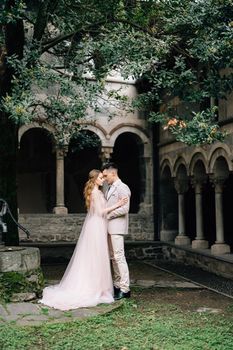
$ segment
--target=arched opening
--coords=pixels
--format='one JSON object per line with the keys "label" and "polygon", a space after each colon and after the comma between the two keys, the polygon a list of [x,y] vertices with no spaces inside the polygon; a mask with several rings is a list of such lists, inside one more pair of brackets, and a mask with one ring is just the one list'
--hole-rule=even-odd
{"label": "arched opening", "polygon": [[227,178],[229,174],[229,170],[227,162],[223,156],[221,156],[217,158],[214,165],[213,172],[216,178]]}
{"label": "arched opening", "polygon": [[69,213],[82,213],[86,212],[83,195],[83,191],[85,183],[87,180],[89,171],[94,168],[99,169],[101,168],[101,161],[99,157],[100,151],[101,142],[99,138],[95,133],[88,130],[82,130],[77,134],[73,136],[70,142],[67,155],[65,158],[65,203]]}
{"label": "arched opening", "polygon": [[175,189],[173,180],[171,176],[171,172],[169,166],[165,166],[165,167],[161,175],[160,188],[160,214],[161,212],[160,219],[160,240],[165,241],[173,241],[177,235],[178,229],[178,213],[177,198],[177,194]]}
{"label": "arched opening", "polygon": [[204,183],[203,190],[203,221],[204,233],[205,239],[209,242],[209,246],[210,246],[215,243],[216,238],[215,231],[216,233],[215,214],[215,198],[214,185],[210,182],[209,178],[205,184]]}
{"label": "arched opening", "polygon": [[118,165],[119,169],[119,176],[123,182],[125,182],[129,187],[131,191],[131,195],[130,210],[131,213],[137,213],[139,209],[139,205],[144,201],[145,188],[146,184],[145,168],[145,164],[143,156],[143,145],[140,138],[136,135],[129,132],[125,132],[118,136],[115,143],[113,151],[112,160]]}
{"label": "arched opening", "polygon": [[[223,206],[223,214],[224,236],[225,240],[230,240],[231,233],[229,233],[229,229],[227,231],[227,222],[229,222],[229,215],[232,216],[232,215],[229,211],[229,203],[232,203],[230,196],[231,190],[231,178],[228,179],[229,171],[227,162],[223,156],[219,156],[215,161],[213,169],[213,180],[217,183],[223,184],[224,182],[222,202]],[[204,206],[206,221],[206,228],[207,238],[212,246],[216,240],[216,226],[215,203],[215,192],[213,183],[208,183],[206,187],[209,191],[206,193],[207,199]]]}
{"label": "arched opening", "polygon": [[[232,221],[232,217],[233,195],[233,174],[229,172],[228,166],[226,161],[222,156],[220,160],[219,157],[216,162],[218,161],[218,162],[217,166],[219,170],[218,171],[219,176],[225,177],[226,179],[223,186],[223,209],[224,229],[224,239],[226,244],[230,245],[231,251],[233,250],[233,240]],[[220,170],[221,168],[221,172],[220,174]]]}
{"label": "arched opening", "polygon": [[[193,169],[193,184],[194,194],[193,192],[195,203],[194,212],[195,222],[192,222],[193,227],[191,229],[193,233],[194,230],[195,234],[195,237],[197,240],[202,239],[206,239],[205,229],[206,230],[207,229],[206,224],[206,218],[204,214],[205,207],[204,196],[206,192],[207,176],[205,167],[203,162],[201,159],[197,159],[195,163]],[[206,199],[207,201],[207,195],[206,197],[205,201]],[[200,214],[201,212],[200,217],[199,216],[199,212]],[[192,234],[192,238],[194,238]],[[197,203],[196,201],[197,198]]]}
{"label": "arched opening", "polygon": [[191,240],[195,239],[196,233],[196,218],[195,214],[196,210],[195,205],[195,192],[194,188],[190,185],[189,184],[188,190],[185,194],[185,230],[186,234]]}
{"label": "arched opening", "polygon": [[202,160],[198,159],[200,160],[197,160],[194,166],[193,171],[193,175],[196,180],[204,180],[205,177],[206,179],[205,167],[202,161]]}
{"label": "arched opening", "polygon": [[55,204],[55,155],[52,150],[53,147],[51,134],[46,129],[40,128],[32,128],[24,133],[21,139],[17,162],[17,175],[18,197],[18,205],[20,213],[51,213]]}
{"label": "arched opening", "polygon": [[181,163],[178,167],[177,170],[177,176],[176,174],[177,183],[179,184],[178,188],[180,192],[184,194],[184,213],[183,213],[185,228],[185,235],[187,235],[190,239],[194,239],[195,237],[196,226],[195,223],[195,195],[194,190],[190,184],[185,165]]}

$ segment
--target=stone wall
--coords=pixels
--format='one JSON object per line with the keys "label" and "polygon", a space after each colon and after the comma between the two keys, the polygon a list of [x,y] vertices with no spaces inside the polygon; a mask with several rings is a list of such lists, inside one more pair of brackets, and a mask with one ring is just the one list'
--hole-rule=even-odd
{"label": "stone wall", "polygon": [[[39,248],[40,252],[42,265],[45,264],[67,264],[71,257],[75,247],[76,242],[52,242],[48,243],[36,242],[21,242],[21,246],[35,246]],[[136,259],[141,260],[155,260],[163,258],[162,247],[162,243],[158,241],[131,241],[125,240],[125,252],[127,260],[132,260]]]}
{"label": "stone wall", "polygon": [[[86,214],[70,214],[66,215],[44,214],[21,214],[19,217],[19,223],[29,230],[30,234],[29,242],[75,242],[78,240],[84,220]],[[136,241],[150,241],[154,239],[154,235],[153,216],[136,214],[130,214],[129,227],[129,234],[126,238],[127,240]],[[23,231],[20,231],[20,242],[28,241]]]}
{"label": "stone wall", "polygon": [[36,247],[8,247],[2,246],[0,249],[0,303],[3,303],[11,301],[28,301],[40,296],[44,287],[44,279],[40,264],[40,250]]}
{"label": "stone wall", "polygon": [[157,241],[152,242],[148,241],[126,241],[125,244],[125,248],[126,256],[127,260],[131,259],[146,260],[157,260],[163,259],[163,255],[162,248],[163,244],[161,242]]}
{"label": "stone wall", "polygon": [[161,254],[164,260],[172,261],[175,263],[179,263],[192,266],[198,267],[202,269],[233,280],[233,263],[232,259],[228,259],[223,256],[214,256],[207,250],[198,251],[191,248],[182,247],[178,247],[171,243],[162,243],[161,241],[162,246],[162,250]]}

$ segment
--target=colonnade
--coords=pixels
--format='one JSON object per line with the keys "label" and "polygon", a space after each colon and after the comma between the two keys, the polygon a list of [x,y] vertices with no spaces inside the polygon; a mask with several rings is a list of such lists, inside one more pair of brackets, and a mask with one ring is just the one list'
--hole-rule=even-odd
{"label": "colonnade", "polygon": [[[56,151],[56,204],[53,209],[53,213],[63,215],[68,214],[68,210],[65,205],[64,186],[64,159],[68,151],[68,147],[61,148],[57,148]],[[146,211],[150,215],[152,211],[152,195],[151,197],[152,189],[151,190],[152,182],[151,183],[152,176],[152,161],[151,157],[143,157],[145,160],[145,171],[146,175],[145,182],[145,192],[143,201],[140,205],[140,210]],[[101,149],[100,156],[102,163],[110,161],[113,151],[113,147],[104,147],[104,145]]]}
{"label": "colonnade", "polygon": [[[188,182],[188,178],[183,178],[179,179],[179,177],[175,178],[174,184],[178,199],[178,233],[175,239],[175,244],[180,245],[191,245],[195,249],[205,249],[209,247],[209,242],[205,238],[203,226],[203,187],[206,181],[207,177],[204,176],[199,178],[192,178],[191,183],[195,191],[195,211],[196,229],[195,238],[192,242],[185,231],[185,222],[186,218],[185,213],[185,194],[188,190],[189,186]],[[215,243],[210,248],[212,254],[219,255],[227,253],[230,253],[230,246],[225,243],[224,234],[223,200],[223,186],[228,176],[210,176],[211,183],[214,188],[215,198],[215,220],[216,230]]]}
{"label": "colonnade", "polygon": [[[68,150],[68,147],[65,147],[61,148],[57,148],[56,151],[56,205],[53,209],[54,214],[59,214],[63,215],[68,214],[68,210],[65,206],[64,185],[64,159],[67,154]],[[108,161],[110,158],[113,151],[113,147],[102,147],[100,155],[102,162]]]}

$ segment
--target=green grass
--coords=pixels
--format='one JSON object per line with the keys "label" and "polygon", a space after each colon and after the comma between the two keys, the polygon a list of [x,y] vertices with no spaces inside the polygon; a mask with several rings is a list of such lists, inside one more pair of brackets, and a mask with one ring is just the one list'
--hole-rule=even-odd
{"label": "green grass", "polygon": [[[40,295],[44,286],[44,279],[41,268],[32,271],[26,272],[4,272],[0,273],[0,302],[5,303],[10,301],[13,294],[21,292],[33,292],[37,294],[37,296]],[[35,281],[30,281],[31,276],[37,277]]]}
{"label": "green grass", "polygon": [[113,312],[102,316],[98,316],[84,320],[60,324],[44,324],[38,327],[19,327],[13,324],[0,325],[0,349],[3,350],[35,350],[39,349],[44,350],[96,350],[100,349],[109,350],[155,350],[159,349],[172,350],[233,350],[233,317],[231,307],[226,309],[223,314],[199,314],[192,311],[183,310],[178,306],[173,304],[161,303],[157,300],[143,303],[143,299],[137,304],[132,300],[126,300],[120,308]]}

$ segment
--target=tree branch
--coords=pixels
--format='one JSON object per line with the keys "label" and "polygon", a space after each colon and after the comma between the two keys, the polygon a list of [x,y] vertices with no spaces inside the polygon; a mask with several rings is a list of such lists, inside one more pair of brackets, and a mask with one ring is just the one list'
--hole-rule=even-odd
{"label": "tree branch", "polygon": [[[156,32],[156,33],[151,30],[150,30],[146,28],[144,28],[137,24],[129,21],[128,20],[113,18],[112,21],[118,23],[126,24],[142,32],[149,34],[149,35],[154,37],[158,37],[158,32]],[[161,35],[161,32],[160,33]]]}
{"label": "tree branch", "polygon": [[50,40],[43,44],[44,45],[45,45],[42,50],[42,53],[49,50],[51,48],[55,46],[61,42],[65,40],[70,38],[76,34],[76,32],[73,32],[71,33],[60,35],[55,38]]}
{"label": "tree branch", "polygon": [[[94,33],[98,27],[104,24],[106,24],[106,21],[102,21],[98,23],[95,23],[95,25],[91,24],[85,28],[80,29],[70,33],[60,35],[47,41],[43,43],[44,47],[43,46],[42,52],[48,51],[50,48],[55,46],[61,42],[72,37],[72,36],[77,35],[77,34],[82,35],[86,33]],[[111,23],[113,22],[126,24],[131,26],[142,32],[149,34],[154,37],[158,36],[158,33],[155,34],[153,31],[149,30],[129,21],[115,18],[113,18],[112,20],[111,18]]]}
{"label": "tree branch", "polygon": [[72,37],[73,36],[77,35],[81,36],[87,33],[95,33],[97,28],[102,25],[107,23],[105,22],[107,21],[100,21],[100,22],[93,24],[93,23],[89,25],[86,27],[78,29],[73,32],[65,34],[58,35],[58,36],[47,41],[42,43],[43,47],[42,52],[44,52],[55,46],[61,42]]}
{"label": "tree branch", "polygon": [[49,16],[48,10],[50,2],[50,0],[45,0],[40,2],[39,10],[38,11],[36,21],[34,28],[33,40],[34,39],[38,41],[41,41],[42,38],[48,21],[48,14]]}

